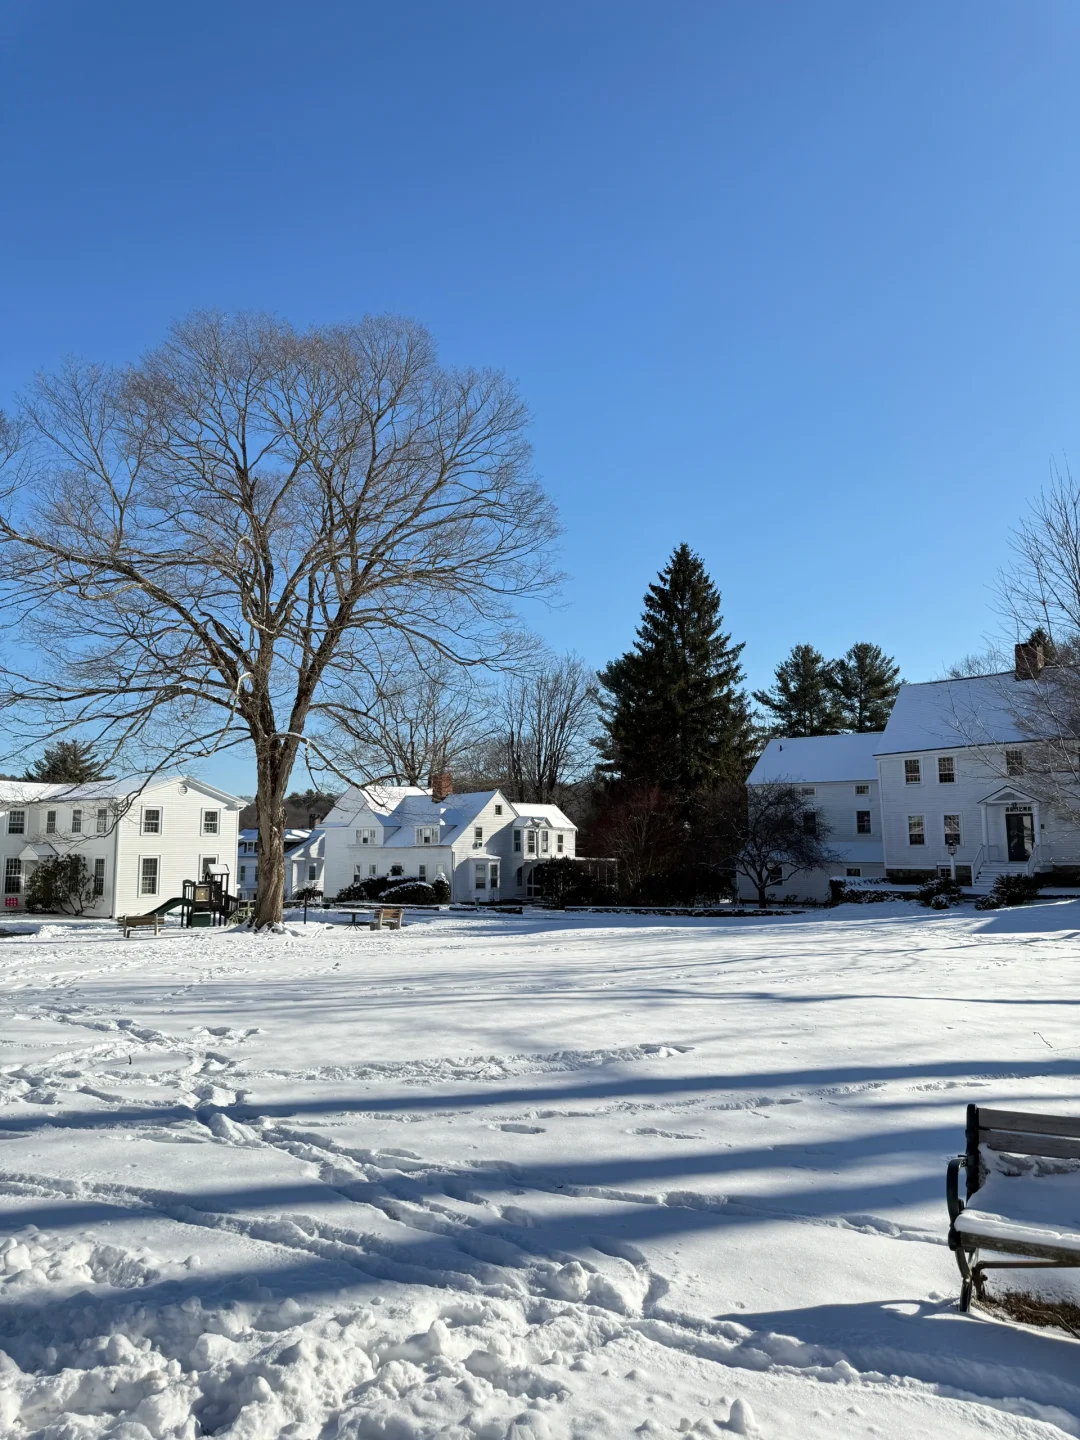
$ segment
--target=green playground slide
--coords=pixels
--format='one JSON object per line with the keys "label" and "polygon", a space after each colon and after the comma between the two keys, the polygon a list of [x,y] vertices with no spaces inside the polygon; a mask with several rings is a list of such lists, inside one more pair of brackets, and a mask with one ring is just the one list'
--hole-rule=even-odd
{"label": "green playground slide", "polygon": [[180,906],[184,903],[183,897],[174,897],[149,910],[142,913],[150,915],[163,915],[172,910]]}

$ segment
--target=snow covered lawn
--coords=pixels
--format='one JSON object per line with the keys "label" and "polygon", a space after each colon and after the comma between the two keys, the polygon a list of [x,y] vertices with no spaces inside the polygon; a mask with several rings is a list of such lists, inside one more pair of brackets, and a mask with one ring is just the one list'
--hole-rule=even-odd
{"label": "snow covered lawn", "polygon": [[702,921],[604,916],[432,917],[384,934],[311,923],[274,938],[215,930],[120,939],[108,924],[53,924],[0,943],[0,1436],[76,1440],[182,1437],[501,1440],[748,1434],[771,1440],[1080,1436],[1080,1347],[1063,1336],[954,1312],[959,1277],[946,1243],[945,1159],[962,1148],[965,1102],[1077,1111],[1080,901],[1017,911],[931,913],[902,903],[768,919]]}

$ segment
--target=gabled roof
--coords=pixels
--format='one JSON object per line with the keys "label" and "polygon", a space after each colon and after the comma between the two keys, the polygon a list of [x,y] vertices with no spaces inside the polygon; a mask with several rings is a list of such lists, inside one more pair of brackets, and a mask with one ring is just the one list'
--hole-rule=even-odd
{"label": "gabled roof", "polygon": [[231,808],[241,809],[244,802],[237,797],[195,777],[180,775],[141,775],[74,785],[61,782],[48,783],[0,780],[0,809],[10,805],[25,805],[54,800],[65,802],[100,800],[128,800],[142,793],[147,794],[166,785],[181,783],[194,788]]}
{"label": "gabled roof", "polygon": [[1036,701],[1044,686],[1052,683],[1052,671],[1045,671],[1039,681],[1017,680],[1011,671],[990,675],[902,685],[876,753],[883,755],[934,749],[960,748],[976,745],[1019,743],[1036,737],[1040,731]]}
{"label": "gabled roof", "polygon": [[838,781],[872,782],[878,778],[875,754],[883,735],[879,732],[827,736],[786,738],[781,737],[771,740],[749,776],[748,783],[752,785],[772,782],[823,783]]}
{"label": "gabled roof", "polygon": [[513,802],[513,809],[516,816],[524,821],[537,820],[545,822],[553,828],[568,829],[577,829],[576,825],[555,804],[537,804],[529,802]]}
{"label": "gabled roof", "polygon": [[339,799],[323,821],[323,825],[338,826],[350,824],[358,814],[369,811],[385,819],[391,815],[404,799],[414,797],[430,799],[430,791],[423,788],[403,785],[352,786]]}

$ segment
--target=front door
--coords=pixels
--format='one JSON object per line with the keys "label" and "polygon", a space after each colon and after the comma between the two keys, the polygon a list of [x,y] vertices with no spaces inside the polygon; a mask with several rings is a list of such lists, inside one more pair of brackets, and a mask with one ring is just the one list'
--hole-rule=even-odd
{"label": "front door", "polygon": [[1018,862],[1027,861],[1031,856],[1034,844],[1034,821],[1032,813],[1007,813],[1005,817],[1006,823],[1008,858],[1010,862]]}

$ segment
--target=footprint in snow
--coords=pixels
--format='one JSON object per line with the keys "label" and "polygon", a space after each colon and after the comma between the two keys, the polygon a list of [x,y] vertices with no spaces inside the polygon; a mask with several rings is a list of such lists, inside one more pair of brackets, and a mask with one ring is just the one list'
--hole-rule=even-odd
{"label": "footprint in snow", "polygon": [[507,1122],[494,1125],[490,1128],[495,1128],[505,1132],[523,1134],[534,1134],[545,1133],[545,1127],[515,1122]]}

